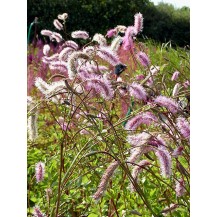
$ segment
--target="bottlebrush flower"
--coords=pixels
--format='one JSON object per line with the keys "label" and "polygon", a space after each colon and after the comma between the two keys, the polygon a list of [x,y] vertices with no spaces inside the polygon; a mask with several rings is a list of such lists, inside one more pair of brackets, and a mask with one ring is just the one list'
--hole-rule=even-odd
{"label": "bottlebrush flower", "polygon": [[115,161],[111,163],[106,170],[102,177],[99,185],[95,194],[92,196],[94,200],[99,200],[102,196],[106,189],[107,185],[109,181],[113,175],[119,164],[118,161]]}
{"label": "bottlebrush flower", "polygon": [[114,66],[120,63],[119,59],[115,52],[113,52],[110,48],[106,47],[100,47],[97,52],[97,55],[101,58],[108,62],[112,65]]}
{"label": "bottlebrush flower", "polygon": [[79,51],[75,51],[77,52],[74,52],[69,56],[67,64],[68,71],[68,75],[70,79],[73,79],[76,73],[77,73],[76,64],[77,60],[80,58],[87,60],[91,59],[90,58],[86,53]]}
{"label": "bottlebrush flower", "polygon": [[173,81],[177,80],[179,76],[180,72],[179,71],[175,71],[172,76],[171,79]]}
{"label": "bottlebrush flower", "polygon": [[141,113],[137,115],[129,120],[128,121],[125,126],[125,129],[128,130],[135,130],[140,126],[138,125],[144,124],[149,125],[153,123],[155,123],[159,120],[157,118],[153,113],[149,112],[144,112],[146,113]]}
{"label": "bottlebrush flower", "polygon": [[177,181],[176,180],[176,185],[175,189],[176,195],[177,197],[181,197],[185,192],[184,184],[185,186],[183,178],[182,178],[180,179]]}
{"label": "bottlebrush flower", "polygon": [[132,145],[134,147],[142,146],[143,145],[147,143],[151,136],[149,136],[151,135],[145,132],[141,132],[143,133],[139,133],[134,135],[128,135],[126,139],[126,141]]}
{"label": "bottlebrush flower", "polygon": [[115,29],[110,29],[112,30],[108,30],[106,36],[106,37],[110,38],[116,35],[117,35],[117,30]]}
{"label": "bottlebrush flower", "polygon": [[42,58],[42,62],[47,63],[47,64],[51,62],[52,61],[58,61],[59,59],[59,54],[53,54],[53,55],[49,57],[47,56],[43,56]]}
{"label": "bottlebrush flower", "polygon": [[67,70],[68,72],[67,67],[67,63],[64,61],[54,61],[50,63],[49,66],[50,70],[56,70],[54,71],[58,70],[57,71],[62,73],[66,75],[67,75]]}
{"label": "bottlebrush flower", "polygon": [[47,94],[53,94],[59,91],[64,89],[66,86],[64,81],[62,80],[53,82],[50,84],[48,89]]}
{"label": "bottlebrush flower", "polygon": [[43,54],[47,56],[50,50],[50,47],[47,43],[45,46],[44,44],[43,50]]}
{"label": "bottlebrush flower", "polygon": [[116,37],[112,40],[111,45],[110,47],[112,51],[117,52],[120,46],[122,41],[122,37],[118,36]]}
{"label": "bottlebrush flower", "polygon": [[48,30],[41,30],[41,35],[48,36],[50,37],[52,35],[52,31]]}
{"label": "bottlebrush flower", "polygon": [[35,167],[35,174],[37,182],[41,182],[44,178],[45,168],[45,164],[41,162],[38,162]]}
{"label": "bottlebrush flower", "polygon": [[148,143],[146,144],[157,147],[162,146],[166,147],[166,143],[160,136],[159,134],[157,137],[152,136],[148,141]]}
{"label": "bottlebrush flower", "polygon": [[71,55],[74,50],[74,49],[70,47],[67,47],[63,49],[59,54],[59,60],[63,61],[67,61],[69,56]]}
{"label": "bottlebrush flower", "polygon": [[185,88],[189,88],[187,87],[190,86],[190,82],[188,80],[184,82],[183,85]]}
{"label": "bottlebrush flower", "polygon": [[59,30],[62,30],[63,29],[63,25],[56,19],[54,19],[53,23],[55,27]]}
{"label": "bottlebrush flower", "polygon": [[63,13],[63,14],[58,15],[58,19],[65,21],[68,17],[68,14],[67,13]]}
{"label": "bottlebrush flower", "polygon": [[125,33],[125,32],[127,28],[126,26],[121,25],[117,25],[117,27],[115,28],[117,31],[118,32]]}
{"label": "bottlebrush flower", "polygon": [[109,100],[112,98],[113,98],[114,92],[110,83],[110,81],[105,78],[100,78],[94,77],[96,78],[87,79],[87,84],[89,88],[92,88],[104,98],[104,99]]}
{"label": "bottlebrush flower", "polygon": [[140,51],[140,52],[136,54],[136,56],[140,63],[145,67],[147,67],[150,63],[150,61],[148,57],[145,53]]}
{"label": "bottlebrush flower", "polygon": [[92,46],[88,46],[84,48],[83,51],[83,52],[89,54],[87,55],[91,55],[95,52],[95,48]]}
{"label": "bottlebrush flower", "polygon": [[185,119],[181,117],[179,117],[178,119],[177,117],[177,121],[176,125],[178,128],[178,129],[184,138],[189,139],[190,137],[190,126],[186,119]]}
{"label": "bottlebrush flower", "polygon": [[46,95],[47,93],[48,88],[49,90],[49,84],[46,83],[42,78],[38,77],[36,77],[35,81],[35,85],[42,93]]}
{"label": "bottlebrush flower", "polygon": [[150,73],[148,74],[155,75],[160,71],[160,67],[159,66],[155,66],[153,64],[150,68]]}
{"label": "bottlebrush flower", "polygon": [[143,28],[143,15],[140,13],[138,13],[134,15],[134,24],[135,32],[136,36],[139,32],[141,32]]}
{"label": "bottlebrush flower", "polygon": [[147,100],[147,94],[143,86],[138,83],[134,82],[129,86],[129,91],[130,95],[138,99],[145,101]]}
{"label": "bottlebrush flower", "polygon": [[27,123],[28,132],[29,140],[31,141],[35,141],[35,140],[38,136],[37,124],[38,114],[37,108],[33,108],[35,107],[35,103],[33,102],[31,102],[29,106],[30,111],[32,108],[32,112],[31,114],[28,118]]}
{"label": "bottlebrush flower", "polygon": [[138,81],[140,81],[145,79],[145,76],[142,74],[138,75],[136,77],[137,82]]}
{"label": "bottlebrush flower", "polygon": [[63,47],[69,47],[75,49],[73,50],[78,50],[78,46],[79,48],[78,44],[71,40],[69,40],[65,42],[62,46]]}
{"label": "bottlebrush flower", "polygon": [[[132,177],[134,178],[137,183],[138,179],[138,176],[142,169],[147,166],[150,165],[150,162],[146,160],[143,160],[139,162],[138,165],[137,167],[137,165],[133,167],[132,173]],[[133,193],[135,190],[135,188],[133,184],[131,182],[130,184],[130,188]]]}
{"label": "bottlebrush flower", "polygon": [[170,112],[174,114],[178,112],[179,108],[178,103],[177,103],[172,99],[169,98],[165,96],[158,96],[154,101],[155,103],[159,105],[167,108]]}
{"label": "bottlebrush flower", "polygon": [[172,156],[176,158],[179,156],[181,156],[184,149],[184,147],[182,146],[177,147],[174,151],[173,150]]}
{"label": "bottlebrush flower", "polygon": [[74,31],[71,33],[71,37],[73,38],[77,38],[88,39],[89,38],[89,34],[85,31],[77,30],[79,31]]}
{"label": "bottlebrush flower", "polygon": [[39,207],[34,207],[33,214],[34,217],[45,217],[45,214],[42,213]]}
{"label": "bottlebrush flower", "polygon": [[174,97],[175,95],[176,97],[179,92],[181,85],[178,83],[176,83],[173,89],[172,96]]}
{"label": "bottlebrush flower", "polygon": [[92,41],[94,41],[98,42],[100,46],[104,46],[108,43],[107,42],[105,38],[102,34],[96,33],[93,37]]}
{"label": "bottlebrush flower", "polygon": [[154,150],[154,148],[150,146],[146,145],[141,145],[143,146],[136,147],[132,149],[131,148],[131,153],[129,157],[127,158],[127,162],[132,163],[134,163],[144,154]]}
{"label": "bottlebrush flower", "polygon": [[172,162],[170,154],[165,147],[161,146],[160,146],[156,149],[155,153],[158,159],[160,164],[161,174],[163,177],[168,178],[171,176],[172,172]]}
{"label": "bottlebrush flower", "polygon": [[54,32],[52,32],[51,39],[55,39],[57,43],[61,42],[63,39],[61,35],[61,34]]}
{"label": "bottlebrush flower", "polygon": [[135,37],[135,28],[133,26],[129,26],[126,31],[125,34],[125,36],[123,38],[122,45],[124,50],[129,50],[134,48],[133,37],[134,35]]}

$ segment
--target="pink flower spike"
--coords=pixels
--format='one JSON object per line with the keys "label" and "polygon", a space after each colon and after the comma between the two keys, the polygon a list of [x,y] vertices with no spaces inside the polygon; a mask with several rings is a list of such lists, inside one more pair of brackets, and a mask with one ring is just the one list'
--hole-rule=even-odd
{"label": "pink flower spike", "polygon": [[75,50],[77,50],[79,46],[78,45],[78,44],[71,40],[69,40],[65,42],[62,46],[63,47],[70,47],[74,49]]}
{"label": "pink flower spike", "polygon": [[56,18],[53,22],[54,26],[59,30],[62,30],[63,28],[63,26]]}
{"label": "pink flower spike", "polygon": [[47,43],[46,45],[44,45],[43,49],[43,53],[46,57],[47,56],[50,50],[50,47]]}
{"label": "pink flower spike", "polygon": [[41,30],[41,35],[48,36],[50,37],[52,35],[52,31],[48,30]]}
{"label": "pink flower spike", "polygon": [[112,29],[108,31],[107,32],[106,37],[110,38],[116,35],[117,34],[117,30],[116,29]]}
{"label": "pink flower spike", "polygon": [[184,138],[189,139],[190,139],[190,126],[187,120],[181,117],[177,118],[177,124],[176,124],[178,128],[178,129]]}
{"label": "pink flower spike", "polygon": [[171,157],[169,153],[165,147],[161,146],[155,151],[155,153],[159,161],[160,165],[161,173],[163,177],[168,178],[171,176],[172,172],[172,164]]}
{"label": "pink flower spike", "polygon": [[138,81],[140,81],[145,79],[145,76],[142,74],[138,75],[136,77],[137,82]]}
{"label": "pink flower spike", "polygon": [[61,42],[63,39],[61,35],[61,34],[54,32],[53,32],[51,36],[51,39],[55,39],[57,43]]}
{"label": "pink flower spike", "polygon": [[40,207],[34,207],[33,216],[36,217],[45,217],[45,213],[44,215],[39,208]]}
{"label": "pink flower spike", "polygon": [[189,88],[187,87],[190,86],[190,82],[188,80],[184,82],[183,85],[185,88]]}
{"label": "pink flower spike", "polygon": [[110,49],[107,47],[100,47],[97,53],[97,55],[103,59],[108,62],[112,65],[114,66],[120,63],[119,59],[115,52],[114,52]]}
{"label": "pink flower spike", "polygon": [[134,24],[135,32],[136,36],[139,32],[141,32],[143,28],[143,15],[140,13],[138,13],[134,15]]}
{"label": "pink flower spike", "polygon": [[138,83],[134,82],[129,86],[129,91],[130,95],[138,99],[145,101],[147,100],[147,94],[143,86]]}
{"label": "pink flower spike", "polygon": [[113,175],[119,164],[119,162],[117,161],[115,161],[111,163],[106,170],[102,177],[99,185],[95,194],[92,196],[94,200],[99,200],[102,196],[106,189],[107,185],[109,181]]}
{"label": "pink flower spike", "polygon": [[172,76],[171,79],[173,81],[177,80],[178,77],[180,73],[179,71],[175,71]]}
{"label": "pink flower spike", "polygon": [[136,56],[140,63],[145,67],[148,67],[146,66],[150,65],[150,61],[147,55],[143,52],[140,52],[136,54]]}
{"label": "pink flower spike", "polygon": [[150,112],[144,112],[146,113],[141,113],[137,115],[129,120],[128,121],[125,127],[126,130],[135,130],[142,124],[144,124],[149,125],[158,121],[157,117],[152,113]]}
{"label": "pink flower spike", "polygon": [[174,114],[178,112],[179,108],[178,103],[177,103],[172,99],[169,98],[165,96],[158,96],[154,101],[155,103],[159,105],[167,108],[170,112]]}
{"label": "pink flower spike", "polygon": [[37,183],[42,181],[44,178],[45,168],[45,164],[41,162],[38,162],[35,167],[35,174],[37,182]]}
{"label": "pink flower spike", "polygon": [[123,43],[122,45],[124,50],[129,50],[134,48],[133,38],[135,35],[135,30],[134,26],[129,26],[126,31],[125,34],[125,36],[123,38]]}
{"label": "pink flower spike", "polygon": [[77,38],[88,39],[89,38],[89,34],[85,31],[77,30],[79,31],[74,31],[71,33],[71,37],[73,38]]}
{"label": "pink flower spike", "polygon": [[177,182],[176,180],[176,188],[175,186],[176,196],[179,197],[180,197],[184,194],[185,190],[184,185],[184,181],[182,177],[181,180],[180,178]]}
{"label": "pink flower spike", "polygon": [[132,135],[128,135],[126,140],[128,140],[126,141],[132,145],[132,146],[136,147],[141,146],[147,143],[147,142],[150,138],[151,137],[150,134],[146,133],[147,132],[143,132],[138,134]]}

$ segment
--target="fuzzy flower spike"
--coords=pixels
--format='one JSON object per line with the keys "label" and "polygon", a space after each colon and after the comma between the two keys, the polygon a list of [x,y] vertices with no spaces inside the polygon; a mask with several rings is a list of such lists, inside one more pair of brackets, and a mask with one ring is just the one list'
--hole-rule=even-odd
{"label": "fuzzy flower spike", "polygon": [[35,174],[37,182],[41,182],[44,178],[45,168],[45,164],[41,162],[38,162],[36,165],[35,170]]}
{"label": "fuzzy flower spike", "polygon": [[134,23],[135,33],[136,35],[143,30],[143,15],[141,13],[137,13],[136,15],[135,13],[134,19]]}

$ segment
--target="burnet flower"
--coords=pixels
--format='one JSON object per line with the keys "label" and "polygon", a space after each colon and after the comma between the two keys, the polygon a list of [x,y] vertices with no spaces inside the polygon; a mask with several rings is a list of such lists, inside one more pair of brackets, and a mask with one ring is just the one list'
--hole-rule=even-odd
{"label": "burnet flower", "polygon": [[135,33],[136,35],[143,30],[143,15],[140,13],[136,13],[134,16],[134,23]]}
{"label": "burnet flower", "polygon": [[189,139],[190,137],[190,126],[188,122],[185,118],[181,117],[179,117],[178,119],[177,117],[177,122],[176,124],[180,133],[181,133],[184,138]]}
{"label": "burnet flower", "polygon": [[184,184],[185,185],[183,178],[182,178],[177,181],[176,182],[175,190],[176,194],[177,197],[181,197],[185,192]]}
{"label": "burnet flower", "polygon": [[35,175],[36,177],[37,183],[42,181],[44,179],[45,169],[45,164],[42,162],[38,162],[35,167]]}
{"label": "burnet flower", "polygon": [[55,27],[59,30],[62,30],[63,29],[63,25],[56,19],[54,19],[53,23]]}
{"label": "burnet flower", "polygon": [[173,81],[177,80],[179,76],[180,72],[179,71],[175,71],[172,76],[171,79]]}
{"label": "burnet flower", "polygon": [[117,30],[115,29],[111,29],[107,31],[106,37],[110,38],[116,35],[117,35]]}
{"label": "burnet flower", "polygon": [[34,206],[33,212],[33,216],[36,217],[45,217],[45,214],[41,212],[40,208],[36,206],[35,208]]}
{"label": "burnet flower", "polygon": [[79,30],[78,31],[74,31],[71,33],[71,37],[73,38],[77,38],[88,39],[89,37],[89,36],[88,32]]}
{"label": "burnet flower", "polygon": [[144,88],[141,84],[134,82],[130,85],[129,86],[129,91],[130,95],[140,100],[146,101],[147,99],[147,94]]}
{"label": "burnet flower", "polygon": [[48,55],[50,50],[50,47],[47,43],[45,46],[44,44],[43,50],[43,54],[47,56]]}
{"label": "burnet flower", "polygon": [[69,40],[65,41],[65,43],[61,46],[65,48],[65,47],[69,47],[75,49],[73,50],[78,50],[79,47],[77,43],[71,40]]}
{"label": "burnet flower", "polygon": [[137,53],[136,56],[140,63],[145,67],[146,67],[150,65],[150,61],[148,57],[145,53],[140,51],[140,52]]}
{"label": "burnet flower", "polygon": [[171,156],[167,149],[165,147],[161,146],[160,146],[156,149],[155,153],[159,161],[160,165],[161,175],[166,178],[169,178],[171,176],[172,172],[172,163]]}
{"label": "burnet flower", "polygon": [[102,177],[99,185],[97,189],[97,190],[93,196],[92,196],[94,200],[99,200],[102,196],[106,189],[107,185],[109,181],[113,175],[119,164],[119,162],[117,161],[115,161],[111,163],[106,170]]}
{"label": "burnet flower", "polygon": [[93,37],[92,41],[98,42],[97,43],[101,46],[106,46],[107,42],[105,38],[102,34],[96,33]]}
{"label": "burnet flower", "polygon": [[154,101],[155,103],[159,105],[167,108],[170,112],[174,114],[178,112],[179,111],[179,107],[177,102],[176,102],[172,99],[169,98],[165,96],[158,96]]}
{"label": "burnet flower", "polygon": [[142,113],[138,114],[134,117],[128,120],[128,121],[125,126],[125,129],[128,130],[135,130],[142,124],[148,125],[153,124],[158,122],[158,120],[156,116],[151,112],[144,112],[146,113]]}
{"label": "burnet flower", "polygon": [[[138,176],[141,171],[142,171],[143,167],[145,167],[151,164],[150,163],[150,162],[146,160],[143,160],[141,161],[134,166],[132,170],[132,177],[136,180],[134,181],[138,182]],[[130,183],[130,189],[131,191],[135,191],[135,187],[134,187],[133,183]]]}
{"label": "burnet flower", "polygon": [[65,21],[68,17],[68,14],[66,13],[62,13],[64,14],[59,14],[58,17],[58,19]]}
{"label": "burnet flower", "polygon": [[107,47],[102,47],[102,46],[98,49],[97,54],[98,56],[104,60],[108,62],[112,65],[114,66],[120,63],[119,57],[118,57],[116,53],[109,48]]}

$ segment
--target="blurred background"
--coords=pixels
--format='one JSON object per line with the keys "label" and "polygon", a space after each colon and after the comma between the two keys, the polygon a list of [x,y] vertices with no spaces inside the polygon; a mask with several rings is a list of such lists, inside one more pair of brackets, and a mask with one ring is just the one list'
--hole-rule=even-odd
{"label": "blurred background", "polygon": [[147,38],[152,39],[158,42],[163,43],[170,41],[173,46],[185,47],[186,45],[190,45],[190,8],[181,4],[182,1],[168,0],[166,1],[174,4],[167,3],[157,0],[150,1],[146,0],[71,0],[27,0],[27,32],[30,25],[37,17],[37,22],[33,27],[29,37],[30,44],[36,38],[42,39],[40,33],[41,29],[48,29],[52,31],[57,31],[53,25],[53,20],[56,19],[58,14],[67,13],[69,16],[66,23],[67,31],[69,34],[71,31],[82,30],[89,32],[91,38],[96,33],[106,34],[107,30],[111,29],[119,25],[124,25],[126,26],[133,25],[134,14],[138,12],[142,13],[144,18],[144,26],[142,34],[140,34],[140,38]]}

